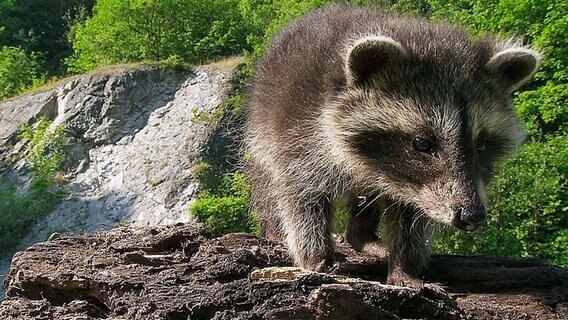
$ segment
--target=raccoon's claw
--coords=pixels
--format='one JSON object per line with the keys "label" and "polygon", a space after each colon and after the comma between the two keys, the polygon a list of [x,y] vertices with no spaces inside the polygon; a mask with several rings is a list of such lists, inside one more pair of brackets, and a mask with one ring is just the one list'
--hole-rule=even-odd
{"label": "raccoon's claw", "polygon": [[317,264],[314,269],[315,272],[324,273],[325,273],[329,270],[330,266],[329,265],[326,261],[327,260],[323,260]]}
{"label": "raccoon's claw", "polygon": [[450,295],[448,293],[442,284],[438,283],[427,283],[419,279],[410,279],[405,282],[402,286],[409,288],[415,289],[419,295],[440,300],[444,300],[451,299]]}
{"label": "raccoon's claw", "polygon": [[395,274],[391,274],[388,279],[387,283],[392,285],[411,288],[416,290],[421,291],[424,289],[425,284],[423,280],[413,277],[406,275]]}
{"label": "raccoon's claw", "polygon": [[315,264],[313,268],[309,268],[312,270],[316,272],[323,273],[328,273],[334,266],[334,259],[331,257],[326,257],[326,258]]}
{"label": "raccoon's claw", "polygon": [[451,299],[451,298],[445,287],[442,284],[438,283],[424,283],[422,288],[420,291],[420,293],[426,296],[431,297],[442,300]]}
{"label": "raccoon's claw", "polygon": [[394,273],[389,276],[388,281],[389,284],[411,288],[417,290],[419,294],[424,294],[428,296],[432,296],[438,298],[447,298],[448,294],[444,287],[438,283],[425,283],[422,279],[415,277],[409,275],[404,273]]}
{"label": "raccoon's claw", "polygon": [[392,276],[389,279],[388,283],[399,286],[415,289],[418,295],[421,295],[441,300],[451,299],[450,295],[442,284],[436,283],[427,283],[420,279],[412,277],[398,277],[395,282]]}

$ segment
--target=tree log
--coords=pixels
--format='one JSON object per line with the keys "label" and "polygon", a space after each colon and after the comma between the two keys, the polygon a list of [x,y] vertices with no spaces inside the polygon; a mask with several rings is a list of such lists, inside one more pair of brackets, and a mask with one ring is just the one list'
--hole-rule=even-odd
{"label": "tree log", "polygon": [[355,253],[338,237],[339,263],[328,273],[313,273],[294,268],[283,245],[263,238],[237,233],[209,239],[200,225],[177,225],[150,228],[123,227],[91,236],[62,238],[34,245],[14,256],[10,272],[5,281],[7,299],[0,304],[0,319],[568,319],[568,270],[548,265],[533,259],[519,259],[476,256],[433,256],[426,281],[444,284],[449,294],[385,285],[387,269],[386,259]]}

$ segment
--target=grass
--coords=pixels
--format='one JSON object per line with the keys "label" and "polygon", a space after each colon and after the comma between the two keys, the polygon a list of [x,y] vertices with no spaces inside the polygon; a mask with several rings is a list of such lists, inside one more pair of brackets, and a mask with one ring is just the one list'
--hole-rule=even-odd
{"label": "grass", "polygon": [[244,63],[245,63],[245,59],[241,56],[233,56],[235,57],[231,57],[223,59],[216,60],[207,65],[213,68],[220,69],[230,68],[234,68]]}
{"label": "grass", "polygon": [[164,70],[179,71],[188,71],[193,68],[188,64],[180,64],[178,65],[170,63],[158,61],[146,61],[144,62],[126,63],[104,66],[82,74],[76,75],[71,75],[60,78],[52,78],[41,84],[37,84],[24,90],[13,96],[0,101],[1,102],[15,100],[23,96],[33,94],[42,93],[61,86],[78,78],[90,75],[98,74],[111,76],[115,76],[127,70],[141,70],[149,68],[159,68]]}
{"label": "grass", "polygon": [[[160,61],[148,61],[124,63],[102,66],[93,70],[77,75],[74,74],[59,78],[53,78],[45,80],[45,82],[36,82],[30,87],[9,98],[0,101],[3,102],[17,99],[25,95],[34,94],[45,92],[53,89],[85,75],[101,74],[111,76],[116,75],[126,70],[140,70],[148,68],[159,68],[165,71],[186,72],[193,70],[194,65],[183,61],[175,57],[171,57]],[[240,56],[236,56],[217,60],[204,64],[217,69],[232,68],[244,63],[244,58]]]}
{"label": "grass", "polygon": [[61,191],[54,187],[37,182],[31,184],[30,189],[25,195],[19,195],[18,191],[14,185],[5,181],[0,181],[0,258],[12,252],[21,241],[31,230],[34,220],[44,215],[53,209],[59,202],[63,194]]}

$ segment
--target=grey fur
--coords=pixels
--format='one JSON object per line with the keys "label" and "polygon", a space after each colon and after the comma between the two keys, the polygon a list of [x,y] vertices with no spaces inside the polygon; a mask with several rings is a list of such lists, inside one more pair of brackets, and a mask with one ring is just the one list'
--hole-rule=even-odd
{"label": "grey fur", "polygon": [[[260,217],[263,234],[269,238],[286,241],[295,262],[304,269],[321,270],[332,263],[334,250],[330,234],[333,199],[344,195],[351,205],[351,216],[346,237],[355,249],[373,251],[378,240],[375,233],[379,220],[386,225],[384,238],[389,254],[389,283],[411,285],[420,284],[418,277],[427,265],[429,226],[434,221],[474,230],[484,218],[485,185],[490,178],[494,163],[512,152],[523,139],[522,127],[512,109],[510,93],[528,79],[539,65],[540,57],[534,50],[486,38],[474,42],[459,28],[442,24],[430,24],[422,20],[387,16],[377,11],[341,6],[332,6],[295,21],[276,37],[259,62],[251,84],[247,108],[246,146],[248,175],[253,185],[251,209]],[[360,205],[357,196],[366,196],[367,203]]]}

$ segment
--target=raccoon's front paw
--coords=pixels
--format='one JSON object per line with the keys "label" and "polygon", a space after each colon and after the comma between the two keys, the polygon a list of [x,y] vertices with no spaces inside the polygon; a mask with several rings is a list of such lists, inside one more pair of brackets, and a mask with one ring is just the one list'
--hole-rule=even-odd
{"label": "raccoon's front paw", "polygon": [[406,287],[412,288],[418,290],[423,290],[424,286],[424,281],[418,278],[409,275],[405,273],[398,272],[394,272],[389,275],[387,282],[388,284],[397,286]]}
{"label": "raccoon's front paw", "polygon": [[325,273],[328,272],[332,265],[333,264],[329,264],[326,260],[323,260],[317,264],[314,269],[315,272]]}
{"label": "raccoon's front paw", "polygon": [[419,294],[442,300],[449,299],[450,297],[447,291],[441,284],[437,283],[426,283],[421,279],[411,276],[407,274],[399,273],[394,273],[389,276],[388,280],[388,284],[405,287],[411,288],[417,290]]}
{"label": "raccoon's front paw", "polygon": [[332,268],[334,264],[334,260],[332,256],[328,256],[324,258],[314,259],[300,259],[296,260],[296,265],[305,270],[315,272],[326,273]]}
{"label": "raccoon's front paw", "polygon": [[308,268],[303,268],[314,272],[323,273],[327,273],[334,274],[342,270],[342,264],[347,261],[345,254],[338,252],[334,252],[334,258],[329,258],[323,259],[313,266]]}
{"label": "raccoon's front paw", "polygon": [[386,247],[386,246],[377,241],[373,241],[375,242],[369,242],[364,244],[362,247],[361,251],[364,253],[377,257],[381,259],[387,259],[388,257],[388,251]]}

